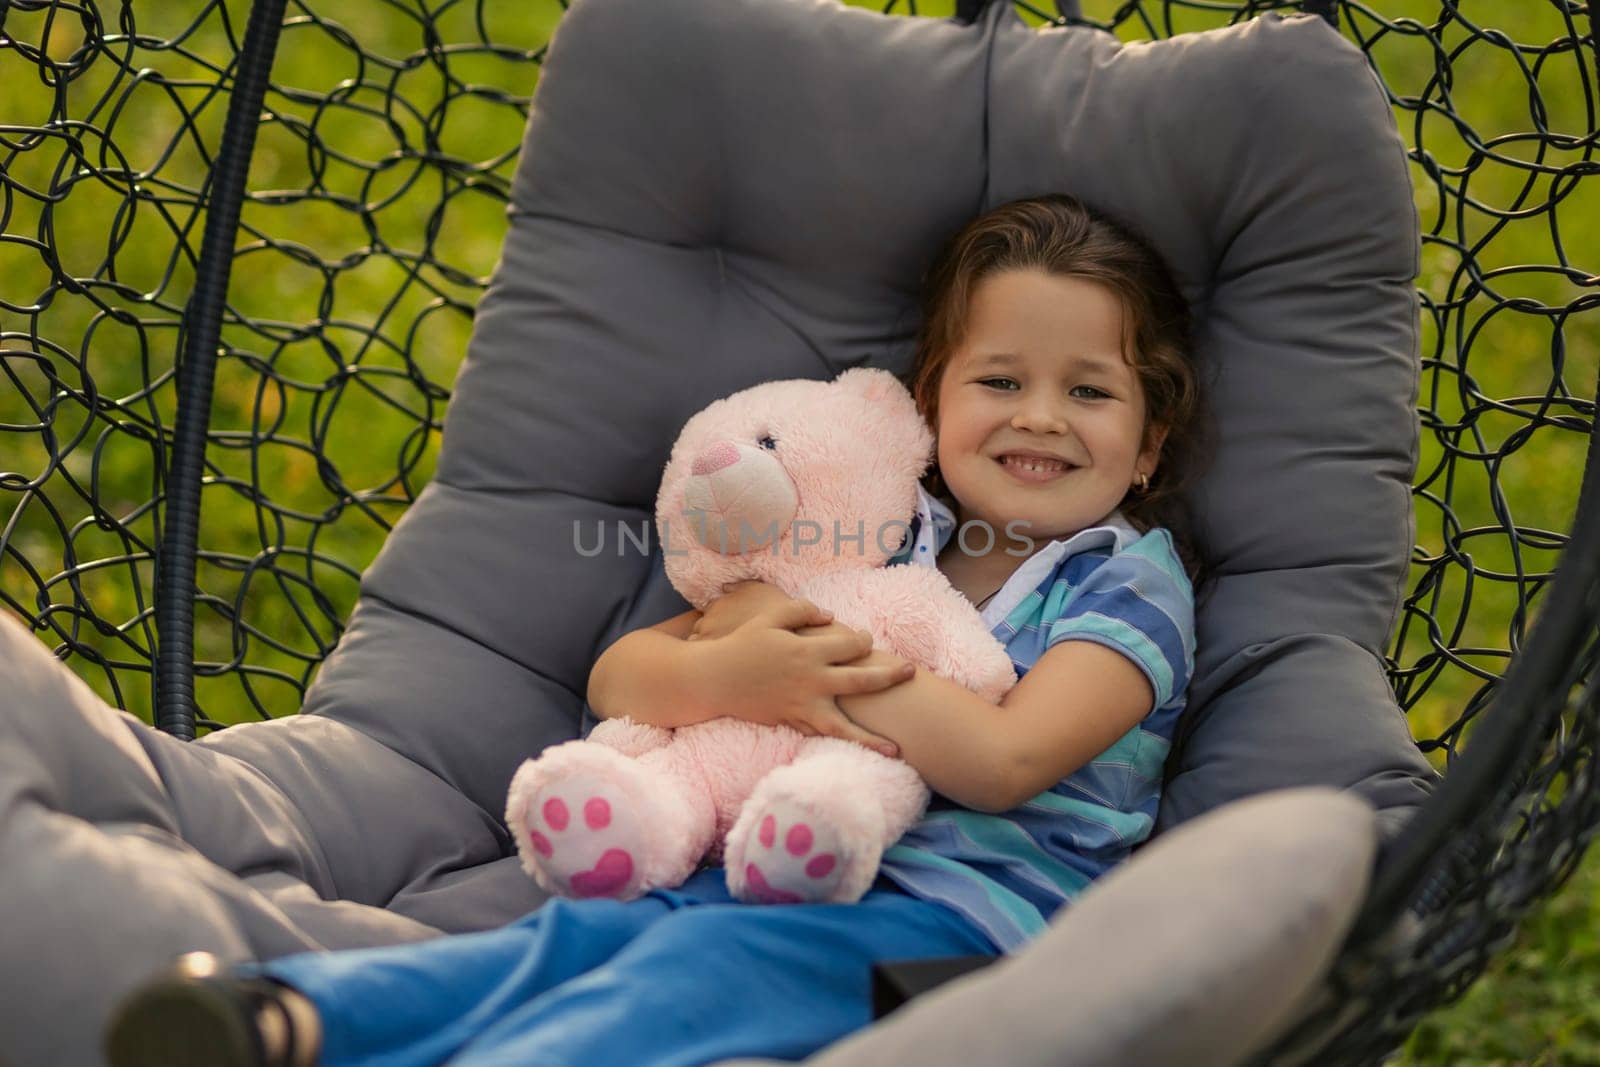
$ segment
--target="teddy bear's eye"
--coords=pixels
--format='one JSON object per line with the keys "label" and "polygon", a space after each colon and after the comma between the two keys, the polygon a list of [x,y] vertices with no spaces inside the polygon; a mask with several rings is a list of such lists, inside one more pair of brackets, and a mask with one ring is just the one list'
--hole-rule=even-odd
{"label": "teddy bear's eye", "polygon": [[775,450],[776,446],[776,441],[771,435],[764,435],[758,439],[758,444],[764,449],[771,450]]}

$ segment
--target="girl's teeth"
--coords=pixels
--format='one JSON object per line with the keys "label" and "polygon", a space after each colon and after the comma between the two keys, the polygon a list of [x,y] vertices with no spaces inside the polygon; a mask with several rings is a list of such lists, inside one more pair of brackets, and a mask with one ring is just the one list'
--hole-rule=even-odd
{"label": "girl's teeth", "polygon": [[1066,465],[1059,462],[1020,458],[1011,456],[1007,456],[1004,461],[1008,465],[1032,471],[1061,471],[1066,469]]}

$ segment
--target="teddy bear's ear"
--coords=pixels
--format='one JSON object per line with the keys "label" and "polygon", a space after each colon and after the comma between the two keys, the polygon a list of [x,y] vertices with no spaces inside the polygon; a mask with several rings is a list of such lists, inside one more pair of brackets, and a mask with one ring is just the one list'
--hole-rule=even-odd
{"label": "teddy bear's ear", "polygon": [[933,448],[932,435],[921,415],[910,392],[893,373],[883,369],[862,367],[849,369],[836,378],[835,385],[861,395],[884,431],[879,440],[885,445],[897,440],[896,451],[925,463]]}
{"label": "teddy bear's ear", "polygon": [[881,368],[860,367],[847,370],[836,378],[836,384],[857,392],[871,403],[911,402],[910,393],[894,374]]}

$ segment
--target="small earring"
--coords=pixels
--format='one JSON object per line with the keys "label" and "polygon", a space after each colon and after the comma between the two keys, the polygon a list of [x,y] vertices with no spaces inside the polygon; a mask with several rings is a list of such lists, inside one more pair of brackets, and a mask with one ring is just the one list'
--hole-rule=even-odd
{"label": "small earring", "polygon": [[1139,492],[1144,493],[1148,492],[1150,484],[1150,476],[1146,473],[1141,473],[1139,477],[1138,486]]}

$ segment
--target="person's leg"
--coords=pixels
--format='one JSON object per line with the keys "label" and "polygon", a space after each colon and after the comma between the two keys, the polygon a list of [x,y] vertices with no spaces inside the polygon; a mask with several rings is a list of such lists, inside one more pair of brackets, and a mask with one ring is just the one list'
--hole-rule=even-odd
{"label": "person's leg", "polygon": [[873,889],[858,904],[750,906],[733,902],[724,889],[719,894],[703,893],[700,904],[667,914],[604,963],[521,1004],[467,1043],[450,1063],[464,1067],[537,1063],[544,1067],[590,1067],[598,1063],[624,1063],[641,1067],[686,1067],[738,1056],[800,1058],[870,1023],[870,975],[872,963],[896,959],[995,953],[993,946],[954,912],[891,889]]}
{"label": "person's leg", "polygon": [[524,919],[498,930],[441,938],[414,945],[342,952],[300,954],[244,969],[241,974],[266,976],[306,996],[315,1006],[321,1026],[320,1064],[324,1067],[382,1062],[388,1067],[439,1063],[475,1036],[535,997],[607,961],[649,926],[691,899],[675,892],[662,892],[631,901],[554,899]]}
{"label": "person's leg", "polygon": [[[104,702],[11,613],[0,606],[0,913],[7,917],[0,958],[0,1058],[15,1064],[98,1063],[103,1025],[123,997],[180,954],[203,949],[230,963],[330,944],[336,935],[371,943],[416,940],[438,932],[400,916],[343,902],[321,901],[304,881],[315,874],[304,858],[316,852],[289,817],[278,819],[284,799],[235,761],[158,732]],[[270,869],[283,876],[271,893],[233,873],[245,869],[262,876]],[[229,852],[221,856],[211,847],[226,837]],[[210,818],[206,827],[195,826],[196,812]]]}
{"label": "person's leg", "polygon": [[660,890],[633,902],[554,900],[517,922],[498,930],[440,938],[418,945],[300,954],[228,969],[212,956],[191,955],[135,991],[120,1007],[109,1031],[110,1058],[115,1067],[178,1067],[179,1063],[214,1067],[342,1067],[380,1063],[388,1067],[442,1062],[465,1042],[530,999],[604,962],[661,917],[698,902],[705,891],[725,897],[721,870],[697,874],[678,890]]}

